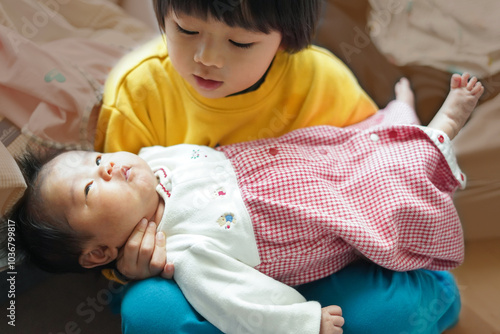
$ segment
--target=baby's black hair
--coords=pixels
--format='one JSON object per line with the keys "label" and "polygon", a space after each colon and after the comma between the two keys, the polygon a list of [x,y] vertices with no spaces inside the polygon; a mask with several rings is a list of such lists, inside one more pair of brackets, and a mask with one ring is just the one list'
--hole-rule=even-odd
{"label": "baby's black hair", "polygon": [[165,19],[172,11],[205,19],[209,16],[233,27],[237,26],[250,30],[268,33],[273,30],[278,31],[282,34],[282,46],[286,51],[291,53],[299,51],[311,44],[319,16],[322,0],[152,0],[160,30],[165,31]]}
{"label": "baby's black hair", "polygon": [[22,256],[36,265],[44,271],[55,273],[78,272],[83,272],[88,270],[80,266],[78,259],[82,253],[84,244],[91,237],[75,232],[64,218],[51,216],[40,194],[42,185],[47,172],[44,166],[64,151],[52,151],[41,154],[29,150],[24,154],[16,159],[24,177],[27,187],[23,196],[16,204],[7,216],[15,225],[16,252],[22,252]]}

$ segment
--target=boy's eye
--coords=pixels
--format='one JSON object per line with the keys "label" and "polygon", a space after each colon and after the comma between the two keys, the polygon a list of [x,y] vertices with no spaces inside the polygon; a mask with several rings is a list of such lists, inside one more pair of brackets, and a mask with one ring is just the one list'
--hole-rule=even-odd
{"label": "boy's eye", "polygon": [[230,41],[231,43],[237,47],[245,49],[249,48],[255,43],[238,43],[231,40]]}
{"label": "boy's eye", "polygon": [[90,183],[86,185],[84,190],[85,196],[86,198],[92,186],[93,182],[90,182]]}
{"label": "boy's eye", "polygon": [[181,33],[188,35],[194,35],[198,34],[198,32],[186,30],[181,27],[177,24],[177,30]]}
{"label": "boy's eye", "polygon": [[101,161],[101,157],[99,155],[96,159],[96,165],[99,166]]}

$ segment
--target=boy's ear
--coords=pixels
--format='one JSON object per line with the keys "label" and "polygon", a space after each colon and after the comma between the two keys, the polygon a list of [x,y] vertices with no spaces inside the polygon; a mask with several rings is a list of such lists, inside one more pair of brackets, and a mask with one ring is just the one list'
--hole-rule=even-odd
{"label": "boy's ear", "polygon": [[117,258],[118,254],[118,249],[114,248],[110,248],[107,246],[98,246],[98,247],[86,252],[79,257],[79,264],[83,267],[89,269],[95,267],[104,265],[111,262]]}

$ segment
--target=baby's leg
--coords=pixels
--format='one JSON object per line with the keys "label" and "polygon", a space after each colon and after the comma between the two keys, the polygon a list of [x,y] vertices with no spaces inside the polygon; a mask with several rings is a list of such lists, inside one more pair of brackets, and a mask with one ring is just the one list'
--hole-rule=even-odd
{"label": "baby's leg", "polygon": [[454,74],[451,79],[450,91],[443,105],[429,124],[428,127],[440,130],[446,133],[450,139],[454,138],[462,128],[477,104],[478,100],[484,91],[484,88],[475,76],[469,80],[470,75],[466,73],[462,75]]}
{"label": "baby's leg", "polygon": [[413,109],[415,109],[414,94],[412,90],[411,89],[409,81],[405,78],[403,77],[396,83],[395,88],[395,92],[396,100],[401,101],[406,103]]}

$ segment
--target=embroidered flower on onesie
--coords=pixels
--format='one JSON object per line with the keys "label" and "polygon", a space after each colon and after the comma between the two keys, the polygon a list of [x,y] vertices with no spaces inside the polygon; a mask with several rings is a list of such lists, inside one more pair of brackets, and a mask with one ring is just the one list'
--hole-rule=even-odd
{"label": "embroidered flower on onesie", "polygon": [[200,149],[196,149],[198,150],[192,150],[191,159],[196,159],[200,158],[200,154],[203,157],[207,158],[208,156],[204,152],[200,152]]}
{"label": "embroidered flower on onesie", "polygon": [[225,230],[232,228],[230,227],[236,223],[236,219],[233,213],[223,213],[217,220],[217,222],[222,229],[222,226]]}
{"label": "embroidered flower on onesie", "polygon": [[200,151],[199,149],[197,150],[193,150],[192,153],[191,159],[196,159],[200,157]]}

